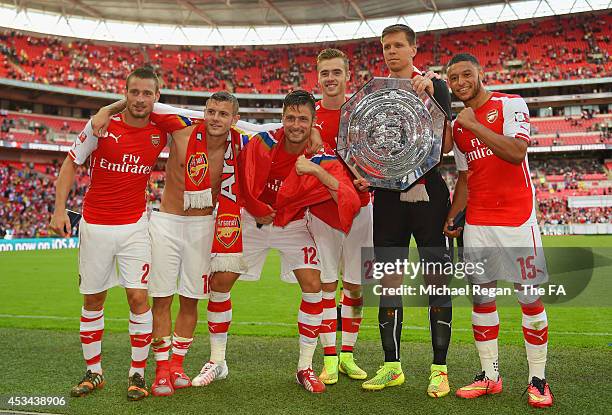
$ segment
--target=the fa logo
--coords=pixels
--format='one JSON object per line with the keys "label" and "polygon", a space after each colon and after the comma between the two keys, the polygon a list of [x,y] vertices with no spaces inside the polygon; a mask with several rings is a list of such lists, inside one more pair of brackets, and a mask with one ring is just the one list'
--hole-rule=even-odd
{"label": "the fa logo", "polygon": [[496,121],[498,117],[498,111],[499,110],[496,109],[492,110],[487,113],[487,121],[490,123],[492,123]]}
{"label": "the fa logo", "polygon": [[522,112],[515,112],[514,117],[516,122],[524,123],[529,122],[529,114]]}

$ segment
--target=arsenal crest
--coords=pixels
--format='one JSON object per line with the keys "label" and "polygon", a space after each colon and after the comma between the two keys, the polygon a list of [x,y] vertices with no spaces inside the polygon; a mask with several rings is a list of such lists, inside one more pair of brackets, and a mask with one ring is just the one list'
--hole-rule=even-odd
{"label": "arsenal crest", "polygon": [[241,227],[240,216],[233,214],[221,214],[217,215],[216,238],[224,247],[229,248],[235,243],[240,235],[241,231]]}
{"label": "arsenal crest", "polygon": [[161,142],[160,135],[158,134],[153,134],[150,136],[152,145],[156,147],[159,146],[160,142]]}
{"label": "arsenal crest", "polygon": [[195,154],[191,155],[189,159],[186,167],[188,176],[193,183],[197,186],[201,183],[205,176],[207,172],[208,168],[208,162],[206,154],[203,152],[196,152]]}
{"label": "arsenal crest", "polygon": [[490,123],[492,123],[496,121],[498,117],[498,111],[499,110],[496,109],[492,110],[487,113],[487,121]]}

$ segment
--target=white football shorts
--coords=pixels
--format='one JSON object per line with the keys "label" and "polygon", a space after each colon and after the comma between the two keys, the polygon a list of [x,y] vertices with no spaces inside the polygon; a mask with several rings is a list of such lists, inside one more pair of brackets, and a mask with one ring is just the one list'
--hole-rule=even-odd
{"label": "white football shorts", "polygon": [[307,226],[307,222],[305,218],[292,221],[284,227],[275,226],[271,224],[262,226],[258,228],[254,217],[243,208],[242,212],[243,228],[243,245],[244,259],[248,267],[247,272],[241,275],[240,280],[259,280],[268,252],[272,249],[278,249],[281,259],[281,279],[287,282],[297,283],[297,281],[292,271],[298,269],[313,269],[320,270],[320,263],[316,246]]}
{"label": "white football shorts", "polygon": [[548,275],[545,257],[539,227],[536,220],[534,211],[530,219],[522,225],[514,227],[506,226],[487,226],[466,224],[464,228],[464,262],[481,263],[485,273],[476,272],[468,277],[471,283],[480,284],[500,280],[526,285],[538,285],[548,281]]}
{"label": "white football shorts", "polygon": [[[334,228],[308,212],[308,225],[316,244],[321,262],[321,283],[330,283],[338,281],[338,273],[342,272],[342,280],[353,284],[362,285],[362,278],[366,272],[368,258],[362,258],[362,248],[373,247],[373,209],[371,203],[360,209],[354,220],[351,228],[348,234]],[[367,249],[363,253],[373,253],[372,249]]]}
{"label": "white football shorts", "polygon": [[149,281],[149,294],[153,297],[167,297],[177,293],[181,296],[196,299],[204,299],[209,297],[209,280],[212,240],[214,232],[214,220],[213,215],[201,216],[185,216],[156,211],[152,211],[150,220],[149,229],[152,247],[152,260],[151,275]]}
{"label": "white football shorts", "polygon": [[126,288],[141,289],[147,289],[148,279],[150,275],[151,259],[151,243],[148,232],[148,221],[145,213],[136,223],[122,225],[109,225],[89,224],[82,217],[79,227],[80,246],[79,251],[79,287],[81,294],[97,294],[118,285]]}

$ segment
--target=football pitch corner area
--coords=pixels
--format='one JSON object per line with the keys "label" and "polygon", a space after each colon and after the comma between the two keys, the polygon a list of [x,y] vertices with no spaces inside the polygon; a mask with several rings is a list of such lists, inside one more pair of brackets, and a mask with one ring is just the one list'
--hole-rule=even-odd
{"label": "football pitch corner area", "polygon": [[[276,413],[446,413],[451,414],[484,413],[511,414],[537,411],[528,407],[523,393],[528,381],[520,308],[514,301],[500,307],[500,370],[504,379],[503,394],[474,400],[460,400],[452,396],[457,388],[471,382],[480,365],[473,341],[469,305],[453,309],[453,333],[447,362],[452,395],[435,400],[425,395],[432,356],[427,307],[405,307],[402,349],[402,366],[407,379],[404,385],[373,393],[361,391],[360,382],[343,377],[320,396],[310,395],[295,383],[294,375],[298,349],[296,319],[300,298],[298,286],[279,281],[279,256],[274,253],[269,256],[261,282],[238,282],[232,293],[234,318],[230,330],[227,357],[230,373],[228,378],[205,387],[180,390],[170,398],[148,398],[140,402],[128,402],[125,397],[130,356],[127,302],[121,289],[111,289],[105,308],[105,331],[103,343],[103,365],[108,385],[87,398],[69,398],[70,388],[82,378],[84,370],[78,333],[81,298],[78,292],[77,250],[0,252],[0,346],[4,352],[0,362],[0,413],[125,414]],[[546,305],[549,323],[549,350],[546,376],[555,395],[555,406],[546,413],[577,414],[607,413],[612,406],[607,375],[611,371],[610,354],[612,347],[612,300],[606,304]],[[377,324],[376,307],[364,307],[364,319],[355,350],[355,357],[371,378],[383,361]],[[203,301],[193,346],[184,361],[187,374],[194,377],[209,356],[209,344],[206,326],[206,307]],[[543,238],[545,246],[612,247],[612,237],[562,237]],[[64,397],[66,405],[21,405],[9,404],[10,397]],[[612,268],[604,265],[593,276],[609,288]],[[153,382],[154,363],[151,355],[146,375],[148,386]],[[323,358],[319,347],[314,360],[315,372],[320,373]]]}

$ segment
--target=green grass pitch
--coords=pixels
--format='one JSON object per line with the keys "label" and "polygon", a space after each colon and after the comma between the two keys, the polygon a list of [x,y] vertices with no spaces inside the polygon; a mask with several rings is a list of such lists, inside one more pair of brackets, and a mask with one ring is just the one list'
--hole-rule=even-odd
{"label": "green grass pitch", "polygon": [[[78,333],[81,298],[78,292],[76,250],[0,253],[0,349],[3,355],[0,361],[0,409],[75,414],[115,414],[278,413],[416,413],[510,413],[533,412],[521,395],[526,386],[527,370],[518,304],[500,308],[500,368],[505,382],[502,395],[467,401],[450,396],[435,401],[425,395],[431,355],[426,308],[406,307],[402,348],[403,365],[407,380],[404,385],[379,392],[363,392],[359,382],[343,378],[322,396],[312,396],[297,386],[293,377],[298,353],[296,317],[299,300],[299,287],[278,281],[279,255],[270,253],[261,282],[239,282],[232,292],[234,320],[231,327],[228,348],[229,378],[206,387],[179,391],[171,398],[153,398],[134,403],[126,402],[125,393],[130,351],[127,330],[127,304],[122,289],[111,289],[105,309],[106,330],[103,343],[103,364],[107,381],[105,389],[83,399],[68,399],[69,389],[84,373]],[[608,378],[611,371],[612,325],[612,303],[606,295],[611,293],[612,265],[598,267],[578,306],[548,304],[549,331],[549,363],[546,371],[556,398],[555,406],[547,413],[588,414],[608,413],[612,405]],[[470,381],[480,366],[472,338],[470,317],[471,309],[457,302],[454,309],[453,334],[448,360],[452,391]],[[372,376],[384,359],[378,337],[376,308],[366,307],[355,355],[361,365]],[[187,373],[194,376],[209,355],[205,307],[202,302],[195,342],[185,361]],[[564,236],[543,238],[545,246],[612,247],[612,236]],[[66,407],[11,407],[6,403],[9,396],[64,396],[68,401]],[[315,359],[315,371],[320,371],[322,359],[319,349]],[[152,383],[153,370],[148,369],[147,380]],[[599,306],[588,303],[597,297]]]}

